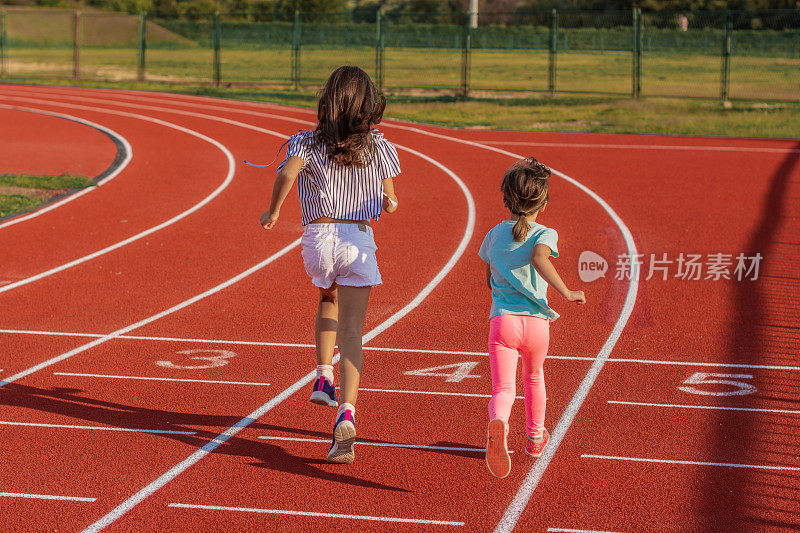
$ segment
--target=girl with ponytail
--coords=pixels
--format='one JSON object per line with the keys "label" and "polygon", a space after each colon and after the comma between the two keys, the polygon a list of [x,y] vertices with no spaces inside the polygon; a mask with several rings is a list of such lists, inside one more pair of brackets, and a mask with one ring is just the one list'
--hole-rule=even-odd
{"label": "girl with ponytail", "polygon": [[490,420],[487,430],[486,464],[495,477],[507,477],[511,467],[507,445],[508,421],[516,393],[516,375],[517,359],[522,356],[527,439],[526,453],[535,458],[541,455],[550,437],[544,426],[546,399],[543,366],[549,343],[549,323],[560,316],[547,303],[548,284],[567,300],[582,304],[586,301],[584,293],[568,289],[550,262],[550,256],[558,257],[556,231],[536,222],[537,216],[545,211],[549,198],[550,168],[531,157],[518,162],[507,170],[500,185],[504,204],[510,211],[512,220],[503,221],[488,232],[480,248],[479,255],[487,264],[487,284],[492,292],[492,307],[490,313],[489,350],[492,379],[492,396],[488,407]]}

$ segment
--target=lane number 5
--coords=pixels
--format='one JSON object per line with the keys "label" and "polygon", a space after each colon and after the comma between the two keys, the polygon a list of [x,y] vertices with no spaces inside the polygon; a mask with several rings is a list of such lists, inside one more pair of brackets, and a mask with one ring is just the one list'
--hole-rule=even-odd
{"label": "lane number 5", "polygon": [[177,369],[206,369],[223,366],[228,364],[227,359],[234,357],[236,354],[232,351],[220,349],[193,349],[176,352],[178,354],[184,354],[189,355],[197,353],[209,353],[217,355],[196,356],[188,358],[194,360],[209,361],[205,364],[191,365],[180,365],[176,364],[171,361],[156,361],[155,364],[166,368]]}
{"label": "lane number 5", "polygon": [[[694,394],[710,396],[728,396],[747,395],[756,392],[756,387],[752,384],[736,380],[749,379],[753,379],[753,376],[748,374],[722,374],[697,372],[683,382],[685,386],[678,387],[681,391]],[[699,386],[711,385],[725,385],[734,387],[734,390],[720,391],[716,391],[704,390],[695,386]]]}

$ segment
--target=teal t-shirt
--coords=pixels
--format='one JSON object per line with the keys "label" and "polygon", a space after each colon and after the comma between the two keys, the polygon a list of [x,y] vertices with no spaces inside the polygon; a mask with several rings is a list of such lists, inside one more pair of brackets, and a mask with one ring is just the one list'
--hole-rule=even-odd
{"label": "teal t-shirt", "polygon": [[513,240],[512,229],[517,221],[503,221],[488,232],[478,252],[479,256],[489,264],[491,272],[492,302],[490,318],[502,314],[535,316],[553,321],[560,316],[549,307],[546,294],[548,285],[532,265],[532,253],[536,244],[545,244],[550,248],[552,257],[558,257],[557,244],[558,236],[556,231],[537,223],[531,223],[527,239],[523,242]]}

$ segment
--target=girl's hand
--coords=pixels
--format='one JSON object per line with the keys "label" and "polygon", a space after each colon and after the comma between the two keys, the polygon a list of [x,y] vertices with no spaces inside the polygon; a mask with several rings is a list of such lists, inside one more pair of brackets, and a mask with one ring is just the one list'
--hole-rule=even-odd
{"label": "girl's hand", "polygon": [[387,194],[383,194],[383,204],[382,206],[384,211],[391,213],[397,210],[398,202],[395,196],[394,199]]}
{"label": "girl's hand", "polygon": [[261,225],[266,229],[270,229],[274,226],[277,221],[279,217],[279,212],[272,212],[268,210],[261,214],[260,221]]}
{"label": "girl's hand", "polygon": [[565,297],[569,301],[573,301],[579,304],[586,304],[586,299],[583,291],[572,291],[570,290]]}

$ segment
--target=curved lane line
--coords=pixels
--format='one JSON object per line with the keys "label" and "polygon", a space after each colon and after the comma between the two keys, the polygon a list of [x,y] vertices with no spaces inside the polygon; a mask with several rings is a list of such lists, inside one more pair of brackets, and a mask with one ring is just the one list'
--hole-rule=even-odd
{"label": "curved lane line", "polygon": [[[495,532],[513,531],[520,517],[571,424],[618,340],[634,308],[638,287],[639,265],[633,262],[630,273],[630,281],[621,313],[612,330],[551,434],[550,443],[545,449],[542,455],[534,464],[496,527]],[[551,169],[553,173],[572,184],[590,196],[606,211],[618,227],[622,234],[631,257],[638,253],[630,230],[608,203],[593,191],[574,179],[559,171]],[[523,156],[491,146],[434,133],[417,128],[395,124],[396,127],[489,150],[518,159],[523,159]]]}
{"label": "curved lane line", "polygon": [[[0,293],[31,283],[103,255],[131,243],[171,225],[200,209],[220,194],[232,182],[235,171],[235,161],[231,152],[223,145],[217,141],[200,133],[173,123],[142,115],[115,110],[29,98],[15,97],[10,98],[44,104],[61,106],[112,114],[134,118],[151,122],[184,132],[199,138],[213,145],[222,151],[228,161],[228,172],[223,182],[210,194],[197,204],[168,220],[124,240],[70,262],[33,276],[0,287]],[[270,130],[258,129],[262,132],[286,139],[287,136]]]}
{"label": "curved lane line", "polygon": [[106,335],[95,340],[8,377],[0,381],[0,388],[31,374],[74,356],[138,328],[144,326],[191,305],[243,279],[277,259],[299,245],[301,239],[297,239],[265,260],[248,269],[236,276],[206,291],[180,303],[168,309]]}
{"label": "curved lane line", "polygon": [[[110,512],[84,530],[84,533],[98,532],[114,522],[183,472],[201,460],[225,442],[311,382],[316,377],[316,371],[311,371],[275,397],[249,414],[151,483],[144,487]],[[476,214],[474,200],[469,190],[461,179],[449,169],[437,161],[417,151],[396,145],[430,162],[442,170],[456,182],[467,200],[468,218],[464,233],[458,246],[445,265],[411,302],[363,336],[363,344],[367,343],[416,308],[435,288],[453,268],[463,254],[474,233]],[[333,359],[332,364],[337,364],[340,357],[338,353]]]}
{"label": "curved lane line", "polygon": [[[550,444],[531,469],[497,527],[496,531],[511,531],[515,526],[546,469],[585,399],[616,344],[633,310],[638,290],[638,264],[632,264],[630,275],[630,281],[621,313],[608,337],[595,358],[592,365],[570,401],[564,413],[551,434]],[[562,172],[553,169],[553,173],[585,192],[604,209],[616,224],[623,236],[630,256],[634,256],[637,250],[629,229],[607,202],[586,186]],[[496,152],[517,159],[522,159],[523,156],[491,146],[426,131],[422,129],[384,121],[384,125],[456,142]],[[239,110],[240,113],[279,119],[304,124],[313,124],[312,122],[264,113]],[[237,121],[219,118],[225,122],[236,123]],[[225,107],[225,111],[237,111]],[[140,106],[133,104],[119,104],[126,105]],[[148,109],[154,106],[143,106]]]}
{"label": "curved lane line", "polygon": [[[112,139],[118,150],[117,156],[110,166],[101,174],[102,178],[96,183],[96,187],[85,188],[57,201],[28,214],[19,215],[4,222],[0,223],[0,229],[37,217],[44,213],[48,212],[92,191],[106,183],[118,175],[128,165],[132,158],[132,147],[125,137],[107,127],[75,116],[31,108],[4,104],[0,104],[0,108],[25,111],[58,117],[83,124],[99,130]],[[120,146],[122,150],[122,159],[120,162]]]}

